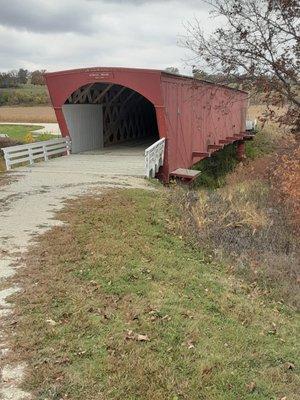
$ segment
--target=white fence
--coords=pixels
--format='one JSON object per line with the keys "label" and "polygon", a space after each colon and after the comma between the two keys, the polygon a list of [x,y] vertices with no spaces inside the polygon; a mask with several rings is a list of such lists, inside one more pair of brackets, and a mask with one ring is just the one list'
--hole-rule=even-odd
{"label": "white fence", "polygon": [[162,138],[153,144],[145,150],[145,176],[148,178],[154,178],[159,169],[163,164],[164,160],[165,142],[165,138]]}
{"label": "white fence", "polygon": [[246,131],[254,131],[257,127],[257,121],[256,119],[254,120],[246,120]]}
{"label": "white fence", "polygon": [[43,159],[44,161],[48,161],[49,156],[61,154],[67,153],[65,154],[70,155],[71,146],[71,142],[69,137],[62,138],[51,140],[21,145],[6,147],[1,149],[3,152],[7,170],[10,170],[12,165],[23,163],[29,163],[30,165],[34,164],[34,161],[38,159]]}

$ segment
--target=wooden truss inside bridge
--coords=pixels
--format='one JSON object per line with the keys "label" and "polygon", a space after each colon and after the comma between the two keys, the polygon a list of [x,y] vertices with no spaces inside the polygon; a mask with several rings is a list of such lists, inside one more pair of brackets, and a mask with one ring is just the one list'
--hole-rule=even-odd
{"label": "wooden truss inside bridge", "polygon": [[158,131],[156,119],[155,109],[152,103],[139,93],[129,88],[115,84],[99,83],[92,83],[84,86],[75,91],[67,100],[65,104],[101,104],[103,107],[103,120],[104,146],[109,146],[121,142],[149,137],[156,139],[158,136]]}

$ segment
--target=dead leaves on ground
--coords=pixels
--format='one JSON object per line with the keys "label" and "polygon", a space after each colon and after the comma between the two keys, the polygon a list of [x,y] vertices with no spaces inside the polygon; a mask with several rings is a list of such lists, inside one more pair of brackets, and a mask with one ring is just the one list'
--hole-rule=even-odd
{"label": "dead leaves on ground", "polygon": [[125,337],[126,340],[132,340],[140,342],[149,342],[150,340],[149,336],[145,334],[140,334],[136,333],[131,330],[127,330]]}

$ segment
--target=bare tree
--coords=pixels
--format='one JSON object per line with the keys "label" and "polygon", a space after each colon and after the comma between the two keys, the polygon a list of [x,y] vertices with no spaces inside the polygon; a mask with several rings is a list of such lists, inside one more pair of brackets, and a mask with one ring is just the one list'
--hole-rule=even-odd
{"label": "bare tree", "polygon": [[[212,35],[206,36],[203,32],[199,21],[195,20],[187,25],[187,35],[183,41],[183,45],[195,53],[194,66],[215,75],[227,77],[235,76],[242,88],[252,93],[258,93],[262,96],[268,107],[267,117],[275,119],[279,122],[291,125],[298,134],[300,130],[300,88],[299,84],[300,26],[300,3],[296,0],[209,0],[204,2],[211,4],[213,17],[222,17],[222,27],[217,28]],[[282,115],[276,116],[271,106],[285,107],[286,112]]]}

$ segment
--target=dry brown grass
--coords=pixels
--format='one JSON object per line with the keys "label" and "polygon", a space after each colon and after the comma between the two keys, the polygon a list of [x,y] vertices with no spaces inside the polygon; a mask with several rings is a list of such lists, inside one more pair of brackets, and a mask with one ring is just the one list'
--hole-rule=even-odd
{"label": "dry brown grass", "polygon": [[33,107],[0,107],[0,122],[32,122],[30,123],[49,122],[47,123],[57,122],[56,117],[53,108],[48,106],[35,106]]}
{"label": "dry brown grass", "polygon": [[269,107],[269,110],[265,104],[257,104],[255,105],[251,105],[248,109],[247,118],[252,120],[257,119],[258,121],[258,125],[260,128],[263,127],[267,130],[271,130],[275,133],[280,134],[288,134],[290,131],[290,127],[283,125],[279,127],[277,122],[273,121],[268,118],[264,123],[261,122],[267,112],[270,112],[271,109],[274,114],[275,119],[276,118],[283,115],[286,111],[286,109],[281,107]]}
{"label": "dry brown grass", "polygon": [[272,184],[276,192],[277,197],[284,207],[289,210],[288,215],[290,222],[295,229],[296,233],[299,233],[300,225],[300,145],[295,143],[295,147],[294,150],[287,154],[285,153],[276,155],[273,165],[274,165],[271,175]]}
{"label": "dry brown grass", "polygon": [[277,300],[282,300],[292,306],[300,306],[299,288],[300,264],[299,241],[299,181],[300,177],[299,164],[299,146],[294,142],[284,141],[282,147],[277,149],[278,153],[259,158],[248,164],[242,164],[228,177],[226,186],[214,191],[203,190],[194,194],[183,192],[179,192],[173,201],[177,204],[185,204],[184,214],[188,216],[185,221],[186,226],[182,225],[185,233],[190,232],[198,246],[205,247],[218,259],[233,264],[233,268],[238,274],[256,284]]}

